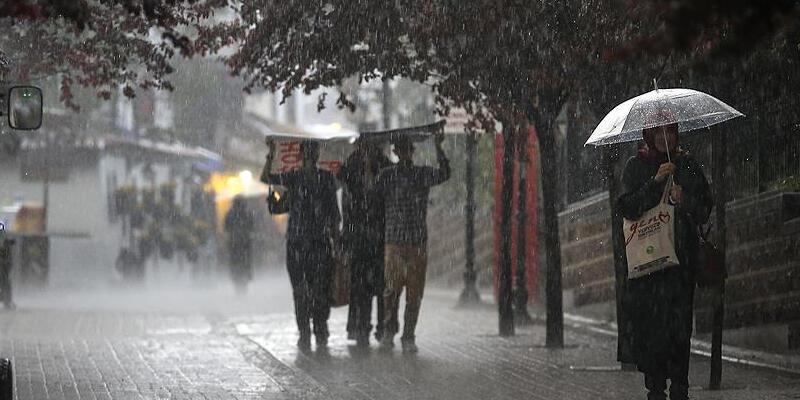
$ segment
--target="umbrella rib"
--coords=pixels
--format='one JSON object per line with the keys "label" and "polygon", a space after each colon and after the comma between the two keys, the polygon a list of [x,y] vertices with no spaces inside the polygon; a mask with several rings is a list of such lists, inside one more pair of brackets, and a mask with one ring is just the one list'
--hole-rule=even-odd
{"label": "umbrella rib", "polygon": [[632,111],[643,97],[644,96],[639,96],[635,98],[634,97],[632,105],[631,106],[628,111],[625,115],[625,118],[620,129],[619,135],[620,135],[627,132],[629,132],[624,129],[627,123]]}

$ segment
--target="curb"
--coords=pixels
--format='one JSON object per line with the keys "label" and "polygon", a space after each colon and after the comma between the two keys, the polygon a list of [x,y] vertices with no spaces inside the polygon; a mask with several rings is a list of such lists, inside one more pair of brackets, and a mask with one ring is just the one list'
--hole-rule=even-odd
{"label": "curb", "polygon": [[[800,360],[794,360],[795,356],[785,356],[778,354],[752,350],[723,344],[723,351],[722,360],[728,362],[752,367],[768,369],[794,375],[800,375]],[[583,329],[598,334],[614,338],[618,337],[616,323],[602,321],[575,314],[564,313],[565,325],[575,329]],[[691,343],[691,353],[707,358],[711,358],[711,343],[706,341],[692,338]],[[537,315],[537,319],[544,320],[541,316]]]}
{"label": "curb", "polygon": [[[722,361],[757,368],[768,369],[788,374],[800,376],[800,355],[796,356],[784,355],[749,349],[728,345],[723,345]],[[599,320],[581,315],[564,312],[564,323],[566,327],[587,331],[600,335],[612,338],[617,338],[617,325],[613,322]],[[711,358],[711,342],[693,338],[691,342],[691,354],[707,358]],[[450,289],[433,286],[430,291],[433,296],[457,299],[459,293]],[[480,291],[481,299],[491,299],[491,301],[483,301],[477,308],[482,309],[495,309],[496,305],[494,302],[493,293],[486,291]],[[546,319],[541,307],[528,308],[535,323],[546,324]]]}

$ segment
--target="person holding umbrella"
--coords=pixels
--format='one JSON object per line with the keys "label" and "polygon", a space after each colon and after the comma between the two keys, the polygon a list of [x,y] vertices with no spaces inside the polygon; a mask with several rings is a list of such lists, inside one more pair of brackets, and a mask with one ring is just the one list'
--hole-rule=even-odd
{"label": "person holding umbrella", "polygon": [[708,219],[713,203],[708,183],[698,162],[678,146],[677,124],[648,128],[643,131],[645,147],[627,162],[622,178],[623,192],[618,201],[621,213],[627,220],[638,220],[645,211],[657,206],[666,188],[670,200],[675,206],[675,244],[679,265],[661,270],[629,282],[633,331],[633,355],[638,368],[645,376],[645,384],[650,400],[665,399],[666,381],[670,380],[670,400],[688,400],[688,372],[693,319],[694,273],[698,247],[697,224],[704,224]]}
{"label": "person holding umbrella", "polygon": [[622,192],[617,201],[617,209],[625,219],[624,243],[628,270],[627,296],[630,300],[622,305],[631,319],[633,360],[644,377],[648,400],[666,399],[667,380],[670,380],[669,395],[670,400],[688,400],[690,343],[693,327],[693,299],[697,271],[702,269],[698,259],[699,243],[698,226],[707,222],[714,204],[708,183],[699,163],[679,146],[679,135],[696,131],[744,115],[725,103],[705,93],[689,89],[657,89],[628,100],[614,108],[599,124],[585,144],[598,146],[643,139],[644,147],[628,160],[622,175]]}
{"label": "person holding umbrella", "polygon": [[340,219],[336,195],[337,186],[335,177],[332,173],[317,167],[320,153],[319,144],[308,140],[301,142],[302,167],[298,170],[279,173],[272,173],[272,166],[276,148],[274,140],[268,138],[266,142],[269,150],[261,177],[262,182],[286,187],[289,192],[290,205],[288,227],[286,235],[287,249],[287,266],[293,291],[296,320],[300,336],[297,345],[303,351],[310,349],[311,328],[310,320],[313,320],[313,331],[318,348],[326,348],[329,336],[328,321],[330,313],[331,284],[333,257],[333,252],[338,244],[338,227]]}

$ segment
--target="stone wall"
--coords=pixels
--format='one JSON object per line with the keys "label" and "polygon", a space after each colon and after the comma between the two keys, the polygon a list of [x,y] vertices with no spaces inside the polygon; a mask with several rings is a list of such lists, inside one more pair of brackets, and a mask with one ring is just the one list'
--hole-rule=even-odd
{"label": "stone wall", "polygon": [[[726,286],[725,309],[725,329],[761,326],[768,324],[790,324],[800,321],[800,193],[766,192],[761,194],[734,201],[727,205],[728,238],[727,259],[729,278]],[[564,289],[570,294],[573,306],[578,307],[614,301],[614,279],[607,192],[571,205],[559,215],[561,234]],[[697,332],[709,332],[711,326],[710,292],[699,289],[696,308]]]}
{"label": "stone wall", "polygon": [[567,209],[559,214],[559,222],[562,258],[563,288],[571,292],[572,306],[578,307],[590,304],[614,301],[614,276],[608,203],[608,194],[605,192],[576,203],[570,204]]}
{"label": "stone wall", "polygon": [[[729,274],[725,297],[725,328],[739,328],[774,323],[789,323],[800,320],[800,193],[768,192],[729,203],[727,212],[728,234],[727,263]],[[699,292],[696,315],[698,332],[705,332],[711,329],[711,313],[709,293]]]}

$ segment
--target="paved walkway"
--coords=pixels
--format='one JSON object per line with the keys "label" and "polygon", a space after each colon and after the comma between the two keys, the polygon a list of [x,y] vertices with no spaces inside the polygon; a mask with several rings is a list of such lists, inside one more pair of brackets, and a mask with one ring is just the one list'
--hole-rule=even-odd
{"label": "paved walkway", "polygon": [[[238,321],[237,331],[257,343],[294,371],[308,375],[325,390],[323,398],[365,399],[645,399],[641,374],[635,372],[607,371],[615,366],[616,343],[606,336],[571,329],[566,332],[566,348],[562,350],[544,349],[544,326],[536,325],[518,329],[516,337],[504,338],[497,336],[496,312],[492,306],[478,311],[460,311],[451,307],[456,301],[455,293],[429,293],[424,302],[418,333],[419,355],[403,355],[398,348],[391,354],[380,353],[375,342],[369,351],[361,351],[339,336],[333,338],[329,351],[306,354],[297,351],[293,346],[296,336],[289,314],[256,317]],[[707,358],[695,357],[691,366],[692,396],[698,399],[800,399],[800,377],[725,363],[723,391],[713,392],[702,389],[708,378],[709,364]],[[334,332],[343,332],[346,314],[338,309],[334,314],[332,328]]]}
{"label": "paved walkway", "polygon": [[[390,354],[380,353],[374,343],[370,350],[358,350],[343,338],[346,309],[335,309],[332,318],[332,336],[329,351],[297,352],[295,327],[289,306],[288,282],[283,275],[253,287],[248,296],[239,299],[228,288],[160,291],[111,291],[99,293],[67,293],[20,297],[18,311],[0,313],[0,354],[14,359],[18,399],[397,399],[644,399],[640,374],[633,372],[597,371],[614,365],[614,340],[588,331],[569,329],[566,335],[567,348],[560,350],[543,349],[544,329],[538,325],[519,329],[515,338],[498,338],[494,307],[468,311],[454,310],[455,294],[430,290],[424,300],[418,333],[419,355],[401,355],[399,348]],[[800,399],[800,376],[725,364],[723,392],[708,392],[701,387],[707,381],[708,361],[699,357],[692,360],[692,395],[698,399]]]}

